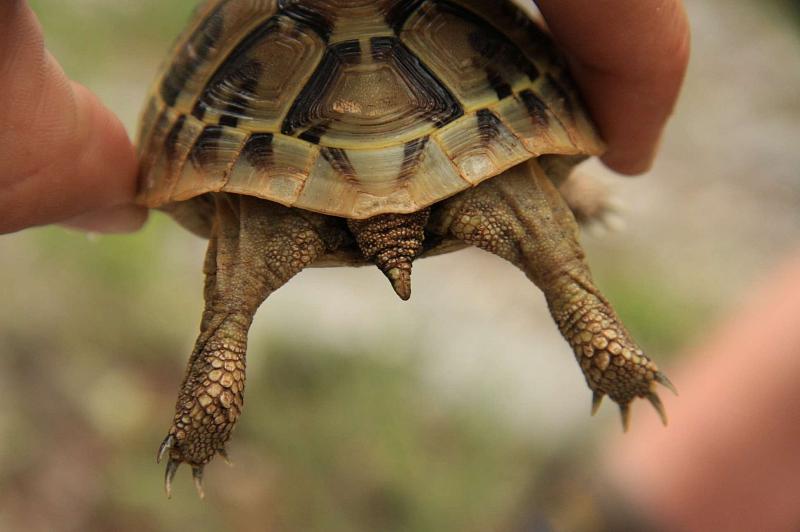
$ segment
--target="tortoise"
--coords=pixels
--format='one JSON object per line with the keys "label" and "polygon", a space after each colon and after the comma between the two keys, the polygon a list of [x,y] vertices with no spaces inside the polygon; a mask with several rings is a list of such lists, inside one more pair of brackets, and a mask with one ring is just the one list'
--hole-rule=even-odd
{"label": "tortoise", "polygon": [[572,348],[593,395],[593,413],[606,394],[619,405],[626,428],[632,399],[647,398],[665,420],[655,383],[673,386],[636,344],[605,297],[595,287],[580,244],[576,219],[585,210],[558,191],[575,165],[605,148],[582,103],[561,56],[548,35],[512,0],[208,0],[200,5],[159,73],[143,112],[137,144],[141,163],[139,203],[166,211],[187,229],[210,240],[205,261],[205,304],[200,331],[179,393],[173,423],[157,454],[167,459],[165,485],[168,496],[178,465],[188,463],[201,496],[203,469],[217,454],[226,457],[225,447],[243,406],[247,334],[256,310],[267,297],[305,267],[377,265],[403,300],[410,298],[413,260],[474,245],[517,265],[544,294],[557,327]]}

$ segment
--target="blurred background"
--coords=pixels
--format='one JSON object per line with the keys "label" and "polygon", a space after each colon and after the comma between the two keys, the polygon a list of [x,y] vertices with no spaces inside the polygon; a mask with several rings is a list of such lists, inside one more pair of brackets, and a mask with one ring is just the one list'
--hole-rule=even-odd
{"label": "blurred background", "polygon": [[[526,531],[531,500],[540,500],[559,468],[592,463],[604,438],[620,431],[617,409],[606,403],[596,418],[589,418],[590,395],[572,355],[549,318],[542,296],[515,268],[485,253],[469,250],[416,263],[413,301],[401,304],[377,269],[305,270],[263,305],[251,330],[246,407],[229,449],[234,467],[217,460],[206,469],[206,501],[197,500],[188,470],[180,470],[172,501],[166,500],[154,454],[171,421],[175,397],[198,326],[202,302],[201,267],[205,244],[157,212],[142,232],[127,236],[93,236],[51,227],[0,237],[0,271],[5,280],[0,315],[0,530],[127,531],[217,530],[320,531]],[[640,342],[668,373],[683,350],[732,312],[749,288],[800,245],[800,11],[794,1],[696,0],[687,5],[693,25],[693,57],[685,89],[656,166],[647,176],[620,179],[592,162],[585,169],[604,178],[619,200],[624,225],[611,231],[595,226],[583,238],[597,281]],[[29,0],[44,25],[48,45],[70,76],[92,88],[125,122],[133,136],[140,109],[157,66],[194,5],[193,0]],[[656,414],[642,403],[635,404],[632,423]]]}

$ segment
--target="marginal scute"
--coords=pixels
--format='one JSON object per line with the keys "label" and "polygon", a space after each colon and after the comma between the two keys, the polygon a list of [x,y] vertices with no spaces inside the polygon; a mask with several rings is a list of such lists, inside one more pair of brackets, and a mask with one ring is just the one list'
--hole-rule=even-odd
{"label": "marginal scute", "polygon": [[[294,206],[320,212],[324,214],[334,214],[338,212],[351,212],[355,199],[352,183],[344,178],[336,171],[327,158],[320,154],[313,167]],[[315,208],[311,206],[323,206],[327,211]]]}
{"label": "marginal scute", "polygon": [[198,140],[206,128],[205,124],[191,116],[181,115],[175,121],[165,139],[163,148],[156,162],[154,171],[157,182],[161,183],[159,187],[153,190],[160,191],[167,195],[171,195],[176,184],[177,177],[181,175],[185,164]]}
{"label": "marginal scute", "polygon": [[577,152],[595,155],[602,153],[604,146],[597,135],[586,135],[586,131],[594,132],[594,127],[587,115],[582,111],[583,107],[576,94],[567,88],[575,85],[566,70],[552,72],[537,81],[535,88],[550,107],[559,117],[566,127],[571,143],[577,148]]}
{"label": "marginal scute", "polygon": [[501,172],[508,163],[516,164],[530,158],[530,154],[522,143],[500,120],[494,113],[487,109],[482,109],[468,119],[457,122],[437,135],[448,157],[455,163],[464,179],[474,185]]}
{"label": "marginal scute", "polygon": [[407,180],[407,188],[415,203],[421,205],[429,205],[444,198],[462,191],[470,187],[471,183],[464,179],[454,164],[442,148],[439,142],[432,139],[428,142],[419,158],[418,168],[415,177]]}
{"label": "marginal scute", "polygon": [[[285,136],[268,133],[252,134],[244,147],[240,156],[230,174],[225,190],[229,192],[259,196],[290,206],[296,202],[310,172],[316,153],[308,149],[305,142]],[[260,191],[254,195],[253,191]]]}
{"label": "marginal scute", "polygon": [[503,123],[518,137],[529,152],[536,156],[544,154],[578,153],[579,149],[572,141],[568,133],[560,121],[546,105],[543,100],[531,90],[525,90],[516,95],[499,103],[495,109],[497,114],[503,117]]}
{"label": "marginal scute", "polygon": [[[207,217],[186,215],[203,193],[222,191],[248,195],[315,212],[359,220],[385,213],[413,213],[488,179],[529,158],[548,154],[573,155],[600,153],[603,148],[579,101],[565,68],[549,40],[510,0],[487,2],[483,0],[211,0],[203,4],[173,50],[171,62],[163,67],[144,112],[137,142],[142,165],[138,201],[149,207],[166,209],[201,234],[208,233],[198,226]],[[192,200],[186,208],[174,208],[174,202]]]}
{"label": "marginal scute", "polygon": [[222,126],[208,125],[203,131],[194,144],[178,181],[172,193],[172,197],[177,201],[193,197],[201,189],[203,193],[223,190],[233,166],[237,161],[247,138],[247,134],[237,129]]}
{"label": "marginal scute", "polygon": [[150,205],[161,205],[169,202],[169,182],[174,175],[169,172],[164,160],[167,139],[179,115],[173,109],[165,107],[156,107],[152,112],[152,123],[147,125],[149,132],[147,136],[140,139],[140,171],[139,196],[144,203]]}

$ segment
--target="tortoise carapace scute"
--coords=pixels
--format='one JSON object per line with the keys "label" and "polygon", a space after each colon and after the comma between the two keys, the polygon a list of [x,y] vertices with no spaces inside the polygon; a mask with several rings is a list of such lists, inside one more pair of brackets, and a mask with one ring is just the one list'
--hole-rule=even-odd
{"label": "tortoise carapace scute", "polygon": [[581,107],[559,56],[541,46],[548,38],[509,3],[477,0],[281,1],[229,0],[204,3],[173,51],[173,60],[161,73],[147,105],[138,142],[142,163],[141,200],[150,207],[160,207],[215,191],[251,195],[289,206],[352,219],[365,219],[379,214],[416,212],[483,181],[527,159],[546,154],[599,154],[603,146]]}
{"label": "tortoise carapace scute", "polygon": [[544,292],[553,317],[577,358],[597,404],[607,394],[620,405],[625,420],[632,399],[646,397],[662,412],[654,385],[670,383],[635,343],[592,280],[577,237],[576,215],[581,220],[605,212],[602,199],[570,198],[568,192],[593,188],[563,186],[575,164],[605,149],[586,112],[560,54],[549,37],[510,0],[209,0],[200,5],[159,73],[143,112],[137,143],[141,166],[138,202],[165,211],[190,230],[210,240],[206,261],[205,309],[198,338],[181,388],[172,425],[158,455],[167,458],[167,491],[179,463],[191,464],[199,488],[204,467],[216,454],[222,454],[243,405],[247,333],[257,308],[270,294],[307,266],[378,264],[403,300],[411,296],[411,264],[418,258],[473,245],[511,261]]}

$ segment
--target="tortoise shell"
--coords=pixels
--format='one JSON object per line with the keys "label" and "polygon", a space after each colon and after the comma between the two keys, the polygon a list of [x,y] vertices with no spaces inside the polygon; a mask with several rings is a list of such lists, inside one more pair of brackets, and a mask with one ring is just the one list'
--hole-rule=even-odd
{"label": "tortoise shell", "polygon": [[226,192],[254,196],[285,205],[345,218],[364,219],[381,214],[416,212],[498,174],[530,158],[550,154],[573,155],[601,153],[603,147],[574,90],[565,67],[550,40],[512,1],[460,0],[210,0],[199,6],[189,27],[179,39],[155,83],[141,121],[138,143],[141,164],[140,201],[148,207],[166,209],[193,231],[207,234],[209,219],[197,215],[208,192]]}

